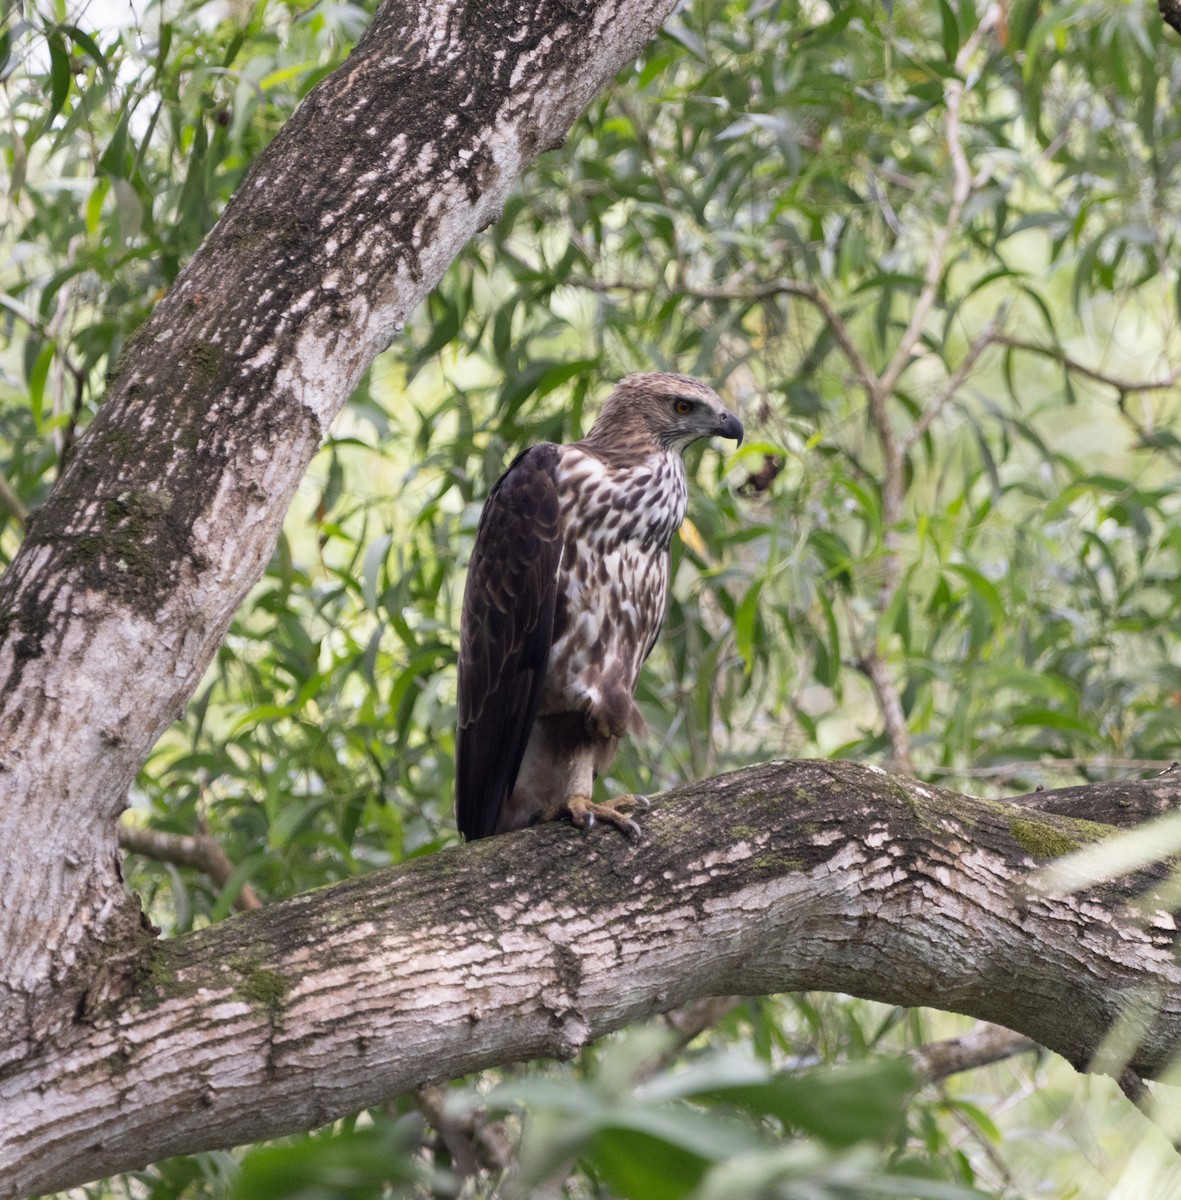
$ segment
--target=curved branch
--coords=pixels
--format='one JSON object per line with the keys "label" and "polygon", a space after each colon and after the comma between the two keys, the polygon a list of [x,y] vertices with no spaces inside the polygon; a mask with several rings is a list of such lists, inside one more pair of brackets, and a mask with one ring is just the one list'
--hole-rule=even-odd
{"label": "curved branch", "polygon": [[1145,1030],[1125,1069],[1145,1078],[1160,1074],[1181,1049],[1181,974],[1171,916],[1140,924],[1117,886],[1064,897],[1033,890],[1026,877],[1033,865],[1103,833],[1099,826],[960,795],[849,763],[771,763],[677,790],[646,816],[643,842],[635,847],[605,828],[585,836],[565,825],[544,826],[452,850],[252,912],[112,963],[80,1005],[78,1018],[42,1042],[13,1047],[0,1073],[0,1196],[55,1190],[161,1157],[308,1129],[397,1093],[507,1062],[572,1055],[589,1041],[635,1020],[708,996],[822,988],[903,1005],[934,1005],[1006,1025],[1086,1069],[1106,1033],[1131,1008]]}
{"label": "curved branch", "polygon": [[[234,875],[235,865],[216,840],[208,835],[182,835],[144,827],[120,824],[118,831],[119,846],[125,850],[156,860],[194,868],[206,874],[220,888],[224,888]],[[235,908],[241,911],[262,908],[262,903],[249,883],[245,881],[238,890],[233,902]]]}
{"label": "curved branch", "polygon": [[[782,295],[788,295],[804,300],[816,308],[824,319],[854,372],[858,385],[870,392],[876,387],[876,374],[857,346],[846,323],[829,298],[818,288],[811,284],[785,278],[777,278],[766,281],[744,284],[740,282],[730,286],[693,286],[679,283],[674,289],[659,283],[655,285],[665,292],[707,302],[730,302],[742,304],[752,304]],[[654,285],[620,279],[602,281],[583,276],[574,276],[563,280],[563,284],[598,293],[621,291],[630,294],[651,295]]]}
{"label": "curved branch", "polygon": [[1023,1053],[1042,1050],[1037,1041],[994,1024],[982,1023],[965,1034],[927,1044],[911,1051],[910,1056],[916,1072],[924,1081],[935,1082],[958,1073],[993,1064]]}

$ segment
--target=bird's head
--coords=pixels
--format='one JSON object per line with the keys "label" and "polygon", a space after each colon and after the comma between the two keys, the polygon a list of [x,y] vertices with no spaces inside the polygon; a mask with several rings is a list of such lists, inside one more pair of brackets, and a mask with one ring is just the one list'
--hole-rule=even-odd
{"label": "bird's head", "polygon": [[638,442],[683,452],[688,446],[699,439],[717,436],[742,442],[743,428],[737,417],[727,410],[718,394],[700,380],[673,373],[633,374],[622,380],[607,400],[587,440],[593,443],[626,442],[633,445]]}

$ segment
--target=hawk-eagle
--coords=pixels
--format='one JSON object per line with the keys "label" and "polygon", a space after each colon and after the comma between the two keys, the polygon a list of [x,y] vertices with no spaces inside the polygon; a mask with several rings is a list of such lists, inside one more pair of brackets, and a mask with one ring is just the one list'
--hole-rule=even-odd
{"label": "hawk-eagle", "polygon": [[669,581],[669,545],[686,512],[687,488],[682,454],[692,442],[715,435],[741,442],[743,427],[714,391],[700,381],[678,374],[652,373],[629,376],[612,392],[588,436],[572,445],[538,444],[520,454],[490,492],[480,520],[464,596],[458,669],[457,824],[467,840],[477,839],[565,816],[584,829],[600,817],[632,835],[639,831],[619,810],[638,801],[627,796],[602,804],[591,803],[593,778],[611,765],[620,736],[644,729],[633,695],[640,667],[652,649],[664,617]]}

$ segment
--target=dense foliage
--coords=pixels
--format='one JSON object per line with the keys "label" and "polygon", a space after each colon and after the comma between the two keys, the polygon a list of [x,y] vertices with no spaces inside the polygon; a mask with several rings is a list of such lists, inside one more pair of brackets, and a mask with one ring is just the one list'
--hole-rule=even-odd
{"label": "dense foliage", "polygon": [[[635,369],[674,369],[706,377],[739,407],[749,435],[739,454],[700,451],[665,634],[640,686],[650,737],[625,752],[607,786],[650,791],[770,756],[841,755],[997,793],[1169,763],[1178,753],[1181,659],[1174,632],[1181,614],[1181,443],[1174,432],[1181,283],[1181,63],[1149,3],[814,0],[693,0],[527,178],[497,224],[471,245],[352,400],[290,513],[280,545],[183,720],[159,743],[133,791],[131,822],[174,833],[209,832],[235,866],[220,877],[137,856],[129,877],[168,934],[450,842],[456,624],[463,574],[482,497],[517,447],[584,433],[611,381]],[[991,1195],[1115,1195],[1118,1187],[1164,1187],[1159,1148],[1100,1081],[1078,1082],[1062,1064],[1024,1064],[917,1091],[898,1053],[952,1027],[950,1020],[837,998],[793,996],[715,1006],[557,1066],[414,1098],[289,1145],[171,1162],[94,1195],[376,1197],[386,1189],[488,1195],[675,1197]],[[352,3],[162,4],[145,8],[133,28],[46,0],[9,11],[1,42],[7,203],[0,268],[0,559],[6,564],[101,398],[123,347],[206,233],[257,153],[311,86],[342,59],[368,14]]]}

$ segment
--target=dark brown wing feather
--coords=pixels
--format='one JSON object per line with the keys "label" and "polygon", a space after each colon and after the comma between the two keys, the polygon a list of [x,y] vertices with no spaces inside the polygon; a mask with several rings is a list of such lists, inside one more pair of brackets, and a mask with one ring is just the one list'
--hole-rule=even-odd
{"label": "dark brown wing feather", "polygon": [[515,460],[490,493],[481,516],[464,596],[458,669],[458,719],[456,753],[456,812],[459,829],[468,841],[493,835],[503,804],[512,791],[541,698],[552,638],[562,540],[555,472],[561,451],[554,444],[541,444],[526,451]]}

